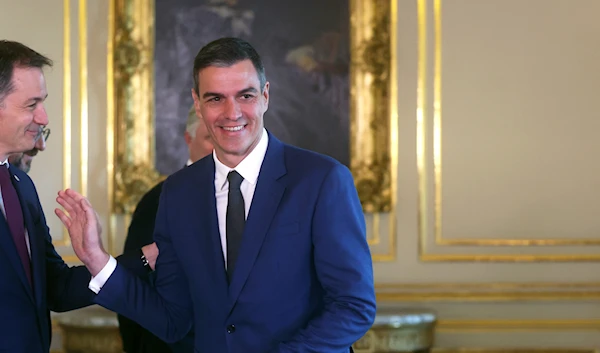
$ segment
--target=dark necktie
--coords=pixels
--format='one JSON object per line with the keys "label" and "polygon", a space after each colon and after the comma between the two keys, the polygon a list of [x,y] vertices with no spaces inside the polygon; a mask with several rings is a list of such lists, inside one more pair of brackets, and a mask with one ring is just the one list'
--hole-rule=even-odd
{"label": "dark necktie", "polygon": [[15,188],[11,181],[11,177],[6,164],[0,166],[0,185],[5,212],[6,219],[18,254],[21,259],[24,269],[30,284],[32,283],[31,276],[31,266],[25,238],[25,233],[24,220],[20,202]]}
{"label": "dark necktie", "polygon": [[228,195],[228,201],[226,215],[226,230],[227,252],[227,272],[230,284],[232,278],[235,265],[239,250],[242,240],[242,236],[245,224],[245,211],[244,200],[240,188],[243,178],[240,174],[235,171],[231,171],[228,175],[229,188]]}

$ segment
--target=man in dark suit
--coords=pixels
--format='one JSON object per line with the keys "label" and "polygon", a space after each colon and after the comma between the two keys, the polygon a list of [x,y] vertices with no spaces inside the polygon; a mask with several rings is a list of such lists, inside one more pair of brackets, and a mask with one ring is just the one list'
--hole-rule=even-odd
{"label": "man in dark suit", "polygon": [[[142,248],[144,248],[149,266],[153,270],[158,252],[153,239],[155,221],[159,203],[159,199],[162,188],[163,182],[159,182],[141,198],[133,214],[124,246],[124,252],[130,252]],[[193,352],[193,337],[173,344],[168,344],[138,324],[122,315],[118,315],[120,333],[122,338],[124,353],[164,353],[173,352],[180,353]],[[189,153],[189,158],[186,164],[188,166],[211,153],[213,148],[206,126],[196,115],[193,105],[188,113],[184,137]],[[154,277],[153,273],[148,273],[148,280],[153,283]]]}
{"label": "man in dark suit", "polygon": [[[0,40],[0,208],[2,212],[0,219],[0,313],[4,324],[0,330],[0,352],[21,353],[48,353],[52,334],[51,330],[50,311],[64,312],[93,304],[94,293],[86,288],[92,276],[84,266],[72,267],[67,266],[54,248],[35,186],[25,172],[7,162],[8,156],[33,151],[41,139],[47,137],[44,127],[49,123],[44,104],[47,94],[43,68],[52,64],[49,59],[24,45],[13,41]],[[119,263],[137,274],[144,268],[136,255],[119,257]]]}
{"label": "man in dark suit", "polygon": [[89,286],[97,294],[96,303],[131,318],[166,341],[179,340],[193,325],[196,352],[264,353],[269,352],[287,353],[304,352],[334,353],[349,352],[352,344],[363,336],[373,323],[376,309],[371,256],[367,243],[364,216],[350,171],[345,166],[331,158],[282,143],[264,129],[263,116],[269,103],[269,88],[260,57],[248,42],[234,38],[221,38],[203,47],[195,58],[193,95],[196,112],[205,122],[215,147],[213,154],[171,175],[163,185],[154,237],[160,251],[157,261],[155,288],[140,281],[99,247],[98,225],[89,202],[74,190],[60,191],[58,201],[65,208],[56,212],[70,232],[73,249],[93,275]]}

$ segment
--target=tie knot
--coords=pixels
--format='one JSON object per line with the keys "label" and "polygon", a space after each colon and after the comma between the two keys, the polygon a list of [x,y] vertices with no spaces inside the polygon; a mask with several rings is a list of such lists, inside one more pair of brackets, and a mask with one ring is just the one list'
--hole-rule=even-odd
{"label": "tie knot", "polygon": [[241,184],[243,180],[243,178],[236,170],[229,172],[228,176],[227,177],[229,184],[229,189],[240,189]]}

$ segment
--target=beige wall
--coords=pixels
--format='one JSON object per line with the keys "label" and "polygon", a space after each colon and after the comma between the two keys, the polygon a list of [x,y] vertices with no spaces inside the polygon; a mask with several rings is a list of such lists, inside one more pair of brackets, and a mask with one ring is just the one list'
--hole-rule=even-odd
{"label": "beige wall", "polygon": [[[391,227],[389,214],[379,216],[379,242],[373,251],[391,254],[389,261],[375,263],[376,280],[380,292],[381,306],[416,306],[436,309],[440,318],[439,347],[598,347],[600,325],[600,282],[596,278],[600,224],[594,220],[599,211],[594,192],[598,187],[598,167],[592,156],[599,144],[594,138],[600,124],[595,106],[598,89],[600,49],[598,45],[600,2],[593,0],[441,0],[441,12],[436,17],[434,0],[398,0],[398,98],[399,126],[398,145],[398,199],[395,228]],[[46,73],[50,95],[47,105],[52,129],[47,151],[35,160],[31,175],[36,184],[60,253],[72,260],[71,248],[61,242],[65,239],[60,222],[53,213],[55,193],[67,183],[80,191],[82,182],[107,231],[109,219],[107,184],[106,103],[106,52],[108,1],[87,1],[86,36],[78,28],[79,1],[70,1],[71,80],[64,82],[65,66],[64,45],[65,14],[62,0],[0,0],[0,32],[6,38],[22,41],[54,59],[55,67]],[[71,111],[71,143],[65,146],[64,121]],[[87,139],[81,139],[82,103],[88,119]],[[87,69],[87,109],[80,93]],[[80,45],[87,47],[87,66],[80,65]],[[434,131],[441,135],[441,147],[434,148]],[[124,231],[120,230],[115,251],[120,252]],[[425,153],[417,154],[419,141],[424,136]],[[389,248],[390,230],[395,240],[395,249]],[[71,105],[64,109],[63,101],[70,93]],[[418,124],[417,117],[422,110],[425,124]],[[436,61],[436,42],[439,46],[440,61]],[[64,168],[70,155],[72,169]],[[81,161],[89,164],[82,174]],[[424,16],[418,21],[419,4]],[[436,219],[444,222],[441,228],[436,227]],[[435,78],[441,84],[436,95]],[[503,285],[484,285],[495,282],[508,283]],[[436,36],[436,22],[442,26]]]}
{"label": "beige wall", "polygon": [[[597,272],[600,225],[596,220],[599,209],[596,200],[599,168],[592,158],[599,142],[594,142],[599,122],[595,96],[598,92],[600,47],[596,45],[600,24],[596,19],[600,3],[593,0],[443,0],[437,16],[434,1],[400,0],[398,4],[399,160],[397,256],[394,262],[375,264],[378,285],[406,283],[421,284],[401,287],[389,285],[381,299],[406,301],[399,305],[435,308],[440,316],[438,344],[444,347],[573,347],[590,348],[599,346],[600,312]],[[425,152],[420,155],[417,149],[421,136],[425,137]],[[424,109],[424,127],[417,123],[419,108]],[[422,21],[417,20],[418,5],[425,5]],[[419,106],[419,83],[425,102]],[[440,88],[436,94],[436,78]]]}

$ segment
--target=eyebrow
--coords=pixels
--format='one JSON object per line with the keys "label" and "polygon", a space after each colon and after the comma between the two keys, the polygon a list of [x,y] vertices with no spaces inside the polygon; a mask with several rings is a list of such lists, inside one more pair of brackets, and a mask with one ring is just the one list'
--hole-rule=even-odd
{"label": "eyebrow", "polygon": [[26,101],[27,103],[32,102],[43,102],[48,96],[48,94],[47,94],[43,97],[32,97],[30,98]]}
{"label": "eyebrow", "polygon": [[[212,97],[219,97],[221,98],[225,96],[221,93],[211,92],[206,92],[202,95],[203,99],[204,99]],[[242,95],[248,93],[254,93],[258,92],[256,88],[252,87],[247,87],[249,88],[246,88],[237,92],[238,97],[240,95]]]}

